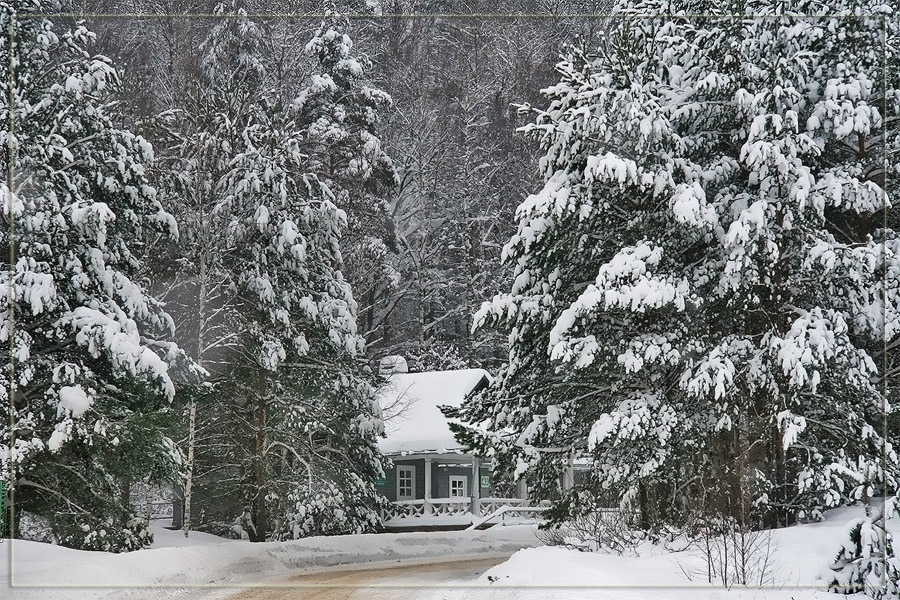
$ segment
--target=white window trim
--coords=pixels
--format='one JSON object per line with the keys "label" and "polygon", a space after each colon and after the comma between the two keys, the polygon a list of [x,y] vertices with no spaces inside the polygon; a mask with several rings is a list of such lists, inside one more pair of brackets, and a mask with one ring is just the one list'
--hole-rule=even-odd
{"label": "white window trim", "polygon": [[450,497],[454,497],[452,494],[453,488],[452,483],[455,481],[462,481],[462,487],[463,495],[457,497],[468,497],[468,480],[467,476],[463,475],[449,475],[448,484],[448,494],[450,494]]}
{"label": "white window trim", "polygon": [[[415,465],[397,465],[396,470],[397,479],[396,486],[396,497],[398,501],[405,500],[411,500],[416,498],[416,470]],[[411,475],[410,496],[400,496],[400,481],[401,480],[400,473],[401,469],[410,471]]]}

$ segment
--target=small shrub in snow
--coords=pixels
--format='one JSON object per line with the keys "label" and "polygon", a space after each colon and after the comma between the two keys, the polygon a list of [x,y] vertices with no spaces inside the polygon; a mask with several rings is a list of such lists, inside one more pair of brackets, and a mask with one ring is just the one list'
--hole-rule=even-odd
{"label": "small shrub in snow", "polygon": [[54,535],[50,521],[48,518],[25,511],[19,512],[19,533],[18,537],[21,539],[45,543],[58,544],[58,538]]}
{"label": "small shrub in snow", "polygon": [[628,526],[627,520],[621,512],[610,510],[602,510],[592,512],[575,518],[569,525],[569,534],[564,541],[570,547],[583,551],[610,551],[620,554],[634,547],[643,538]]}
{"label": "small shrub in snow", "polygon": [[438,340],[431,339],[413,344],[404,350],[405,355],[416,370],[420,371],[461,369],[470,368],[470,364],[456,346]]}
{"label": "small shrub in snow", "polygon": [[53,529],[56,533],[61,545],[87,550],[110,552],[124,552],[137,550],[153,543],[153,535],[149,530],[147,521],[137,517],[118,519],[112,517],[98,518],[91,518],[83,515],[75,516],[60,514],[53,518]]}
{"label": "small shrub in snow", "polygon": [[555,522],[552,518],[549,524],[539,530],[538,537],[546,545],[560,545],[586,552],[610,552],[621,554],[635,547],[643,538],[643,534],[632,527],[633,513],[619,509],[595,508],[590,510],[579,510],[572,513],[562,522]]}
{"label": "small shrub in snow", "polygon": [[734,585],[753,586],[760,587],[770,585],[774,582],[774,570],[773,556],[775,548],[771,531],[761,530],[754,530],[731,517],[713,516],[700,519],[695,523],[691,536],[693,544],[700,552],[704,560],[705,570],[703,574],[709,583],[717,583],[728,588]]}

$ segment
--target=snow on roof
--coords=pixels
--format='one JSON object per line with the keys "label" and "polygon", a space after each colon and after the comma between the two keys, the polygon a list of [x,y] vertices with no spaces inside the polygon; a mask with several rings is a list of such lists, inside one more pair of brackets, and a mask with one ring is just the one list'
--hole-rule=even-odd
{"label": "snow on roof", "polygon": [[483,380],[490,381],[490,374],[481,368],[460,370],[413,373],[397,373],[391,376],[388,383],[379,393],[379,399],[386,418],[386,438],[379,440],[379,447],[384,454],[463,452],[449,428],[448,420],[437,407],[442,406],[459,406],[467,395],[477,388]]}

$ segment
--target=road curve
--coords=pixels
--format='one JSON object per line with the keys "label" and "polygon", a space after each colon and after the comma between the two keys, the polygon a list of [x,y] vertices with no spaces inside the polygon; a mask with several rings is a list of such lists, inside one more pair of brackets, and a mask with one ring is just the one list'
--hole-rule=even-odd
{"label": "road curve", "polygon": [[416,591],[425,591],[429,588],[447,588],[467,584],[492,567],[505,561],[509,554],[484,557],[455,559],[449,558],[412,564],[403,564],[357,569],[344,569],[305,573],[271,583],[264,587],[247,589],[228,596],[226,600],[393,600],[416,597]]}

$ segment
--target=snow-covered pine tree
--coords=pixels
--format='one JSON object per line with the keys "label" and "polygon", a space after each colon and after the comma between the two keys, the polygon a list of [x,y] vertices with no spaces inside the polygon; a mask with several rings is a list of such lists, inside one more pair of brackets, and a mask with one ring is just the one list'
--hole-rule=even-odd
{"label": "snow-covered pine tree", "polygon": [[[199,526],[223,534],[240,507],[234,472],[241,470],[247,445],[233,435],[234,421],[241,418],[243,407],[219,400],[234,383],[245,321],[241,317],[234,272],[225,262],[225,256],[234,250],[224,232],[231,216],[217,209],[234,157],[234,136],[240,135],[233,123],[253,112],[265,86],[276,82],[264,61],[273,55],[273,33],[246,19],[239,19],[229,28],[222,28],[246,10],[247,2],[217,3],[212,10],[216,15],[212,21],[198,21],[186,29],[177,28],[160,37],[172,44],[158,57],[173,71],[163,89],[169,95],[160,103],[166,109],[143,122],[158,154],[156,180],[161,203],[175,216],[180,235],[177,243],[156,248],[151,265],[159,284],[153,290],[164,301],[175,321],[177,341],[209,375],[203,387],[183,393],[184,410],[177,428],[177,437],[186,460],[182,495],[184,511],[182,525],[185,534]],[[198,47],[203,40],[202,53],[173,58],[180,46]]]}
{"label": "snow-covered pine tree", "polygon": [[885,525],[886,519],[897,516],[898,506],[896,497],[884,502],[867,506],[867,517],[852,519],[845,527],[844,537],[830,567],[833,572],[828,588],[839,593],[848,594],[863,592],[877,600],[900,597],[900,558],[895,555],[893,539]]}
{"label": "snow-covered pine tree", "polygon": [[119,78],[109,61],[84,50],[94,35],[79,23],[62,32],[40,14],[54,9],[57,4],[30,0],[0,4],[0,27],[11,34],[0,39],[0,92],[6,100],[0,107],[0,132],[5,162],[2,201],[4,227],[0,235],[7,262],[0,283],[9,293],[3,306],[0,340],[12,346],[12,359],[0,367],[2,417],[0,421],[0,477],[12,484],[14,507],[13,535],[21,535],[20,518],[25,512],[47,519],[59,544],[80,548],[119,551],[141,548],[151,539],[145,522],[135,516],[128,502],[129,483],[143,480],[162,482],[177,477],[181,456],[164,433],[177,376],[194,370],[172,339],[172,320],[146,291],[146,282],[138,280],[140,247],[150,236],[178,234],[173,218],[163,210],[145,176],[145,166],[153,157],[148,142],[116,127],[111,93]]}
{"label": "snow-covered pine tree", "polygon": [[393,162],[383,149],[379,134],[379,112],[392,105],[390,96],[367,82],[372,62],[356,51],[349,35],[349,19],[337,13],[329,11],[305,51],[316,58],[317,65],[304,88],[296,97],[293,107],[306,133],[304,150],[309,156],[309,169],[316,173],[334,196],[334,203],[347,213],[348,223],[341,244],[346,276],[352,287],[357,301],[361,303],[360,318],[364,333],[378,329],[385,307],[385,295],[394,280],[390,257],[396,251],[393,224],[388,208],[387,197],[396,184]]}
{"label": "snow-covered pine tree", "polygon": [[576,49],[558,65],[560,82],[546,89],[547,109],[524,108],[536,121],[523,129],[546,151],[539,168],[546,184],[517,209],[518,231],[503,251],[516,276],[512,290],[485,304],[475,319],[479,327],[495,326],[510,334],[509,363],[489,390],[465,404],[460,413],[469,423],[489,423],[487,434],[470,427],[459,434],[473,446],[495,453],[500,463],[528,476],[540,497],[556,494],[561,470],[574,452],[592,456],[591,473],[557,504],[556,519],[591,508],[605,494],[640,505],[644,526],[702,512],[726,514],[750,526],[817,517],[822,509],[894,489],[900,473],[893,441],[882,438],[885,397],[875,379],[879,370],[866,349],[897,336],[899,237],[882,226],[884,163],[896,171],[898,158],[884,155],[885,140],[897,137],[897,74],[883,69],[898,57],[893,46],[885,59],[885,31],[896,37],[898,17],[879,1],[760,0],[724,2],[650,0],[619,5],[620,17],[596,57]]}
{"label": "snow-covered pine tree", "polygon": [[381,498],[374,489],[374,479],[383,473],[375,439],[382,430],[379,408],[374,399],[373,374],[363,361],[363,342],[356,332],[356,307],[350,287],[341,274],[340,240],[347,218],[315,171],[306,151],[307,138],[295,98],[282,93],[267,68],[266,33],[238,4],[216,9],[224,17],[213,28],[203,46],[202,80],[209,93],[209,134],[217,140],[225,169],[213,178],[214,214],[221,220],[224,249],[220,260],[235,292],[237,354],[228,358],[228,376],[217,388],[220,398],[219,434],[231,439],[230,454],[218,474],[225,486],[229,477],[235,478],[246,505],[244,527],[252,541],[263,541],[269,536],[298,536],[313,533],[346,533],[370,529],[378,523],[376,507]]}

